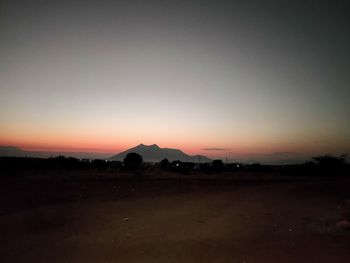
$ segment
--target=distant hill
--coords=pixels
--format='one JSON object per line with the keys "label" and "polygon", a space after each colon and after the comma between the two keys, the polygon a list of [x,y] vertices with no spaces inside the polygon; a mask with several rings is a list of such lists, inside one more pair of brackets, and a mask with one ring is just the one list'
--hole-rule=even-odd
{"label": "distant hill", "polygon": [[0,146],[0,156],[15,157],[22,157],[27,156],[27,152],[17,147],[11,146]]}
{"label": "distant hill", "polygon": [[211,160],[204,156],[200,155],[196,155],[192,156],[185,153],[178,149],[166,148],[161,148],[155,144],[149,146],[141,144],[135,147],[134,147],[115,155],[109,159],[114,160],[122,161],[128,153],[134,152],[140,154],[143,158],[144,161],[149,162],[158,162],[165,158],[166,158],[170,161],[178,160],[186,162],[198,162],[199,160],[202,162],[210,162]]}
{"label": "distant hill", "polygon": [[46,158],[58,156],[62,156],[79,158],[98,159],[107,159],[111,156],[110,155],[109,153],[101,153],[79,152],[63,152],[41,151],[26,151],[14,146],[0,146],[0,157],[25,157]]}

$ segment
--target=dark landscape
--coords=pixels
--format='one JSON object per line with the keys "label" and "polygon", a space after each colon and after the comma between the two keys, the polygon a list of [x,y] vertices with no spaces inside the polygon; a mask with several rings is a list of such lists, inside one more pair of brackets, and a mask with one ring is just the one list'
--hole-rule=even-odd
{"label": "dark landscape", "polygon": [[[177,161],[173,167],[171,161],[164,167],[164,161],[152,165],[143,163],[138,167],[128,167],[126,159],[117,166],[96,160],[84,166],[79,166],[80,160],[72,158],[58,157],[48,159],[0,157],[0,165],[8,168],[1,176],[0,202],[1,262],[348,262],[350,245],[350,187],[349,164],[335,164],[336,157],[323,156],[323,162],[304,165],[282,166],[224,164],[216,167],[214,161],[198,168],[180,168],[187,163]],[[12,161],[18,167],[9,169]]]}

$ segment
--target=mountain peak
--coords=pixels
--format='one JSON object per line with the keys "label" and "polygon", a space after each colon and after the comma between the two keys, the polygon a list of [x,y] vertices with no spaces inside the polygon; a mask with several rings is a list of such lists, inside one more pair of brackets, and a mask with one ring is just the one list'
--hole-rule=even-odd
{"label": "mountain peak", "polygon": [[142,143],[138,145],[134,148],[142,147],[145,148],[160,148],[157,144],[147,145],[146,145]]}
{"label": "mountain peak", "polygon": [[[178,160],[185,161],[198,162],[198,157],[185,154],[185,153],[178,149],[166,148],[161,148],[156,144],[149,145],[145,145],[141,143],[135,147],[129,149],[125,151],[115,155],[110,158],[113,160],[123,160],[128,153],[135,152],[141,155],[146,162],[156,162],[160,161],[165,158],[166,158],[170,161]],[[203,156],[200,161],[206,162],[211,160]]]}
{"label": "mountain peak", "polygon": [[26,154],[26,152],[19,148],[14,146],[0,146],[0,156],[25,156]]}

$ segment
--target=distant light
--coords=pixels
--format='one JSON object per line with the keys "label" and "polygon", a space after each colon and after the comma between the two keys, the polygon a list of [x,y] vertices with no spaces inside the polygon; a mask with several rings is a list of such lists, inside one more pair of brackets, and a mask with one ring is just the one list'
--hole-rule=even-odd
{"label": "distant light", "polygon": [[176,165],[177,166],[179,166],[178,162]]}
{"label": "distant light", "polygon": [[239,166],[241,165],[237,164],[237,168],[241,167]]}
{"label": "distant light", "polygon": [[109,160],[105,160],[106,164],[108,161]]}

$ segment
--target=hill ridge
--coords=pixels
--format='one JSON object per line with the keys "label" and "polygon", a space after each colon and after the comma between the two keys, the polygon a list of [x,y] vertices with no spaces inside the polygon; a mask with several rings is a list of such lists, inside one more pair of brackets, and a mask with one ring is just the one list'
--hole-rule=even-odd
{"label": "hill ridge", "polygon": [[208,157],[201,155],[189,155],[185,153],[180,149],[168,148],[160,148],[157,144],[145,145],[142,143],[141,144],[114,155],[109,159],[112,160],[122,161],[128,153],[135,152],[141,155],[145,162],[158,162],[166,158],[170,161],[180,160],[181,161],[194,162],[198,162],[200,156],[201,162],[207,162],[212,161]]}

